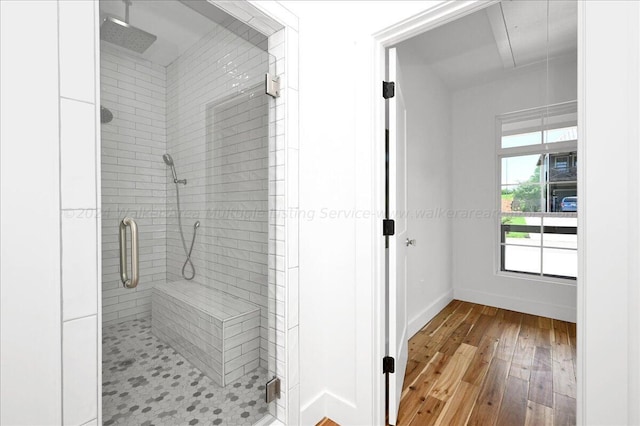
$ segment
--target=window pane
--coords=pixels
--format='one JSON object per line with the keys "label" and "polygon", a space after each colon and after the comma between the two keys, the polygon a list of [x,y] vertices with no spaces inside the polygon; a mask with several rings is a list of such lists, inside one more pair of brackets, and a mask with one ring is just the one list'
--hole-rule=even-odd
{"label": "window pane", "polygon": [[572,234],[556,233],[544,232],[543,244],[545,248],[564,248],[577,250],[577,234]]}
{"label": "window pane", "polygon": [[501,222],[502,223],[500,241],[507,244],[516,245],[541,246],[542,240],[540,225],[541,225],[541,218],[516,216],[509,216],[507,217],[502,217]]}
{"label": "window pane", "polygon": [[529,155],[503,158],[502,161],[501,168],[502,180],[501,178],[502,185],[511,185],[525,183],[541,183],[541,168],[544,163],[544,155]]}
{"label": "window pane", "polygon": [[573,227],[577,227],[577,217],[544,217],[544,225],[547,226]]}
{"label": "window pane", "polygon": [[502,148],[508,148],[524,146],[530,145],[541,144],[542,142],[542,132],[538,131],[535,132],[518,134],[506,136],[502,136],[501,143]]}
{"label": "window pane", "polygon": [[548,178],[550,183],[556,182],[577,181],[577,152],[565,152],[563,153],[555,153],[549,154],[549,158],[548,162],[549,172]]}
{"label": "window pane", "polygon": [[534,184],[522,184],[520,185],[507,185],[502,187],[501,202],[502,212],[541,212],[546,210],[546,189],[544,185]]}
{"label": "window pane", "polygon": [[577,188],[576,183],[558,183],[549,185],[550,212],[576,213],[578,209]]}
{"label": "window pane", "polygon": [[545,131],[545,142],[548,143],[560,142],[564,141],[577,140],[578,136],[577,131],[577,126],[571,126],[567,127],[552,129]]}
{"label": "window pane", "polygon": [[549,247],[558,248],[565,248],[577,250],[577,243],[578,241],[576,232],[577,228],[577,217],[565,218],[567,217],[544,217],[543,222],[545,227],[545,231],[543,237],[543,246],[549,248]]}
{"label": "window pane", "polygon": [[568,277],[577,277],[577,250],[567,250],[563,249],[543,248],[543,273],[546,275],[550,275]]}
{"label": "window pane", "polygon": [[504,261],[504,269],[502,270],[517,272],[540,273],[540,263],[541,249],[537,247],[533,247],[512,245],[503,245]]}

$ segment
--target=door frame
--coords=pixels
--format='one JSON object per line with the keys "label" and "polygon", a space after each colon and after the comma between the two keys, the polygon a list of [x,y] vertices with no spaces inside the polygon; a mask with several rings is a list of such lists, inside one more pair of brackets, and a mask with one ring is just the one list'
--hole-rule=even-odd
{"label": "door frame", "polygon": [[[385,80],[387,60],[386,49],[411,38],[485,8],[501,0],[472,0],[470,1],[447,1],[411,17],[396,23],[373,34],[373,93],[379,93],[381,82]],[[377,228],[372,236],[373,250],[373,277],[374,281],[373,316],[374,360],[381,360],[385,355],[387,301],[385,291],[387,273],[385,259],[385,241],[381,231]],[[375,206],[383,212],[385,201],[385,117],[386,103],[382,96],[376,95],[373,107],[373,129],[374,147],[373,194]],[[585,101],[584,62],[585,47],[584,42],[585,15],[583,2],[578,1],[578,117],[580,135],[578,145],[579,166],[581,176],[585,173],[584,151],[585,143],[585,135],[582,130],[585,118],[583,105]],[[584,360],[584,327],[578,327],[577,338],[577,392],[576,405],[577,424],[582,424],[585,417],[583,404],[585,367]],[[373,384],[373,418],[375,424],[384,424],[386,388],[385,375],[375,370]],[[577,324],[583,324],[586,317],[585,293],[582,287],[585,269],[584,239],[580,239],[578,247],[577,311]],[[585,227],[585,216],[578,214],[578,233],[582,234]],[[579,186],[578,195],[582,200],[586,200],[586,189],[584,184]]]}

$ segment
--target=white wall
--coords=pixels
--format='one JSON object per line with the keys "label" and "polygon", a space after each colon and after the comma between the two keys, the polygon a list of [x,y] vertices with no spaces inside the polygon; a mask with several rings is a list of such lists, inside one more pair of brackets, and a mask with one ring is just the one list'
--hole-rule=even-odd
{"label": "white wall", "polygon": [[497,177],[496,140],[496,115],[577,99],[577,63],[574,57],[549,62],[549,98],[547,102],[547,74],[545,65],[532,66],[506,74],[501,78],[489,83],[457,91],[453,95],[452,107],[453,127],[453,214],[453,281],[455,298],[575,322],[576,318],[576,283],[559,284],[543,280],[508,276],[497,274],[498,264],[496,258],[499,241],[497,229],[496,206]]}
{"label": "white wall", "polygon": [[384,205],[375,205],[373,157],[372,106],[381,96],[381,82],[372,80],[373,48],[371,36],[374,32],[441,2],[394,1],[392,7],[387,2],[345,2],[302,1],[283,4],[300,18],[299,74],[300,78],[300,326],[300,400],[302,424],[314,424],[327,414],[340,424],[370,425],[383,420],[380,407],[373,406],[376,382],[381,375],[381,359],[373,358],[377,347],[385,343],[372,334],[374,293],[373,250],[372,232],[377,232],[382,238],[380,217],[374,216]]}
{"label": "white wall", "polygon": [[[113,112],[113,121],[101,124],[101,163],[102,197],[101,201],[102,243],[102,326],[151,315],[151,293],[156,284],[166,282],[166,216],[167,168],[161,157],[167,151],[166,134],[166,71],[164,67],[128,53],[124,50],[103,42],[101,46],[101,105]],[[119,262],[119,223],[126,216],[134,218],[138,224],[140,254],[139,270],[140,280],[136,289],[127,289],[121,284]]]}
{"label": "white wall", "polygon": [[[639,388],[640,384],[639,315],[640,308],[638,267],[638,225],[640,221],[637,208],[640,191],[638,176],[638,133],[640,92],[638,88],[640,47],[639,39],[640,5],[636,2],[585,2],[583,16],[587,31],[579,35],[584,45],[580,65],[583,69],[584,107],[579,113],[579,127],[582,133],[579,143],[579,196],[582,201],[579,224],[585,231],[579,242],[585,260],[579,264],[579,287],[578,298],[583,304],[578,313],[578,362],[578,401],[582,400],[583,410],[578,412],[577,424],[609,425],[640,424]],[[617,152],[621,163],[602,161]],[[610,200],[621,200],[612,213]],[[619,182],[613,186],[606,182]],[[619,390],[610,393],[607,389]]]}
{"label": "white wall", "polygon": [[46,1],[32,2],[0,2],[1,54],[1,167],[0,256],[1,275],[0,424],[15,425],[85,424],[97,418],[98,412],[99,337],[97,296],[99,264],[97,248],[100,240],[97,207],[96,104],[94,23],[97,17],[93,2]]}
{"label": "white wall", "polygon": [[408,209],[408,237],[416,240],[417,245],[409,247],[407,257],[408,266],[407,285],[408,332],[411,336],[418,331],[453,298],[452,273],[452,231],[451,222],[446,212],[451,209],[452,181],[451,98],[451,93],[430,67],[421,63],[419,55],[409,47],[400,46],[398,50],[399,62],[404,84],[403,92],[407,111],[407,128],[408,144],[407,149]]}

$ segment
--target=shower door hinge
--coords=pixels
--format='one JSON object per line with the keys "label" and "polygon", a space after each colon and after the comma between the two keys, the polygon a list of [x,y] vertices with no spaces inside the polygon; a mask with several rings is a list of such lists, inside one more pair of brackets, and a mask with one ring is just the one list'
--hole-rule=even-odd
{"label": "shower door hinge", "polygon": [[267,382],[266,387],[266,403],[269,403],[275,400],[280,398],[281,394],[280,379],[274,376],[272,379]]}
{"label": "shower door hinge", "polygon": [[395,224],[394,220],[390,219],[384,219],[383,222],[383,236],[393,236],[395,233]]}
{"label": "shower door hinge", "polygon": [[383,359],[383,374],[390,373],[394,373],[395,371],[395,360],[393,357],[385,356]]}
{"label": "shower door hinge", "polygon": [[395,93],[395,83],[393,82],[387,82],[383,81],[383,98],[385,99],[389,99],[394,97]]}
{"label": "shower door hinge", "polygon": [[265,78],[265,93],[270,96],[277,99],[280,95],[280,76],[275,76],[269,73],[266,73]]}

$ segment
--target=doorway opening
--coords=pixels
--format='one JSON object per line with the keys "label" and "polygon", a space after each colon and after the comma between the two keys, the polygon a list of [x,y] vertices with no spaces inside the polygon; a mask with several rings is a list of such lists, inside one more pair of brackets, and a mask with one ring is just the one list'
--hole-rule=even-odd
{"label": "doorway opening", "polygon": [[273,206],[275,133],[276,99],[264,93],[265,79],[277,79],[276,59],[269,52],[269,37],[206,1],[128,1],[100,1],[101,162],[102,288],[102,424],[254,424],[276,414],[275,399],[279,398],[275,333],[275,242]]}
{"label": "doorway opening", "polygon": [[[395,221],[395,234],[388,237],[387,298],[387,356],[396,359],[394,373],[388,373],[388,424],[410,424],[428,401],[438,405],[441,421],[454,411],[466,415],[462,422],[484,416],[483,425],[496,423],[502,406],[513,403],[504,397],[509,377],[524,390],[518,408],[524,414],[569,406],[575,420],[576,394],[575,334],[570,335],[576,321],[578,244],[577,115],[578,90],[577,1],[550,2],[498,2],[452,13],[457,19],[431,23],[427,31],[386,37],[386,82],[394,82],[395,95],[387,99],[389,219]],[[472,346],[466,336],[489,322],[495,308],[499,316],[498,324],[485,327],[506,327],[510,334],[494,333],[495,348]],[[403,415],[403,403],[419,385],[413,382],[437,363],[451,374],[419,387],[424,394],[410,404],[413,415]],[[531,315],[560,332],[539,341],[523,354],[516,350],[529,338]],[[482,356],[491,372],[505,373],[498,384],[492,374],[464,382],[464,373]],[[534,369],[548,369],[550,380],[541,385],[532,375]],[[500,397],[488,402],[481,398],[496,387]],[[498,345],[509,346],[494,363],[492,358]],[[518,376],[523,358],[532,374]],[[545,387],[545,400],[539,399],[535,387]],[[408,339],[421,334],[420,344]],[[556,379],[555,370],[562,371],[563,379]],[[483,403],[494,408],[481,411]]]}

